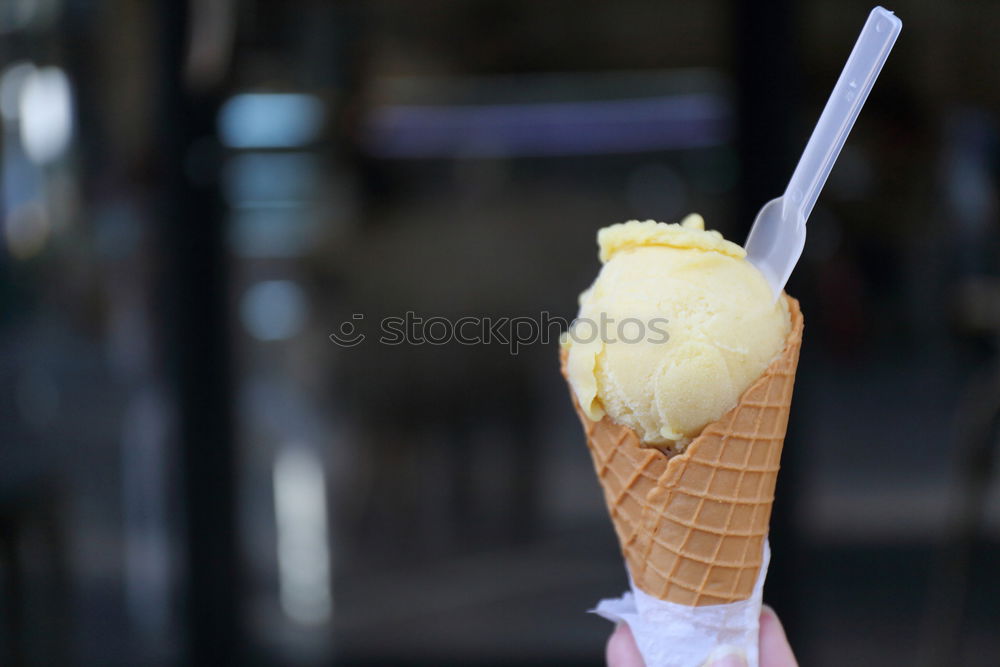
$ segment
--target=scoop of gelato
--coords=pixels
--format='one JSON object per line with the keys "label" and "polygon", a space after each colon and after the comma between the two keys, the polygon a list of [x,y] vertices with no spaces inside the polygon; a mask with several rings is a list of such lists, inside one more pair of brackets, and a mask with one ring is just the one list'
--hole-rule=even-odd
{"label": "scoop of gelato", "polygon": [[601,229],[597,237],[603,266],[593,285],[581,294],[579,315],[561,342],[569,348],[567,366],[570,384],[588,418],[598,422],[606,413],[613,421],[632,428],[646,444],[680,450],[708,424],[722,417],[782,350],[790,329],[790,317],[785,299],[775,299],[763,275],[745,259],[745,251],[715,231],[706,231],[701,216],[691,214],[679,224],[631,221]]}

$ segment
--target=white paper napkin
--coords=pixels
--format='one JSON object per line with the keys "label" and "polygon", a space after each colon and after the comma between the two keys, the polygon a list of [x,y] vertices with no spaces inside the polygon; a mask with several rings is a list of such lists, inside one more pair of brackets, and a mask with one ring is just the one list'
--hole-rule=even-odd
{"label": "white paper napkin", "polygon": [[758,638],[763,586],[770,557],[769,544],[765,539],[761,569],[751,597],[747,600],[728,604],[693,607],[660,600],[639,590],[630,578],[631,592],[626,592],[621,598],[601,600],[592,612],[616,623],[624,622],[629,625],[647,667],[702,667],[710,654],[719,646],[734,646],[744,649],[750,667],[758,667]]}

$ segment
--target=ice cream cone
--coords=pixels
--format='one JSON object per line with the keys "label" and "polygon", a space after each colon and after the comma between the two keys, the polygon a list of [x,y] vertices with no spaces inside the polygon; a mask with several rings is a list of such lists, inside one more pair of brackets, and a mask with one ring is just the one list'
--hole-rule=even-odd
{"label": "ice cream cone", "polygon": [[[781,354],[742,395],[737,405],[702,431],[681,454],[670,455],[654,447],[643,445],[634,431],[605,417],[596,423],[583,413],[572,390],[573,403],[584,428],[595,467],[633,582],[643,591],[659,599],[690,606],[722,604],[749,599],[758,576],[769,522],[802,336],[803,321],[797,300],[785,295],[791,316],[791,329]],[[562,370],[566,376],[566,350],[562,352]]]}

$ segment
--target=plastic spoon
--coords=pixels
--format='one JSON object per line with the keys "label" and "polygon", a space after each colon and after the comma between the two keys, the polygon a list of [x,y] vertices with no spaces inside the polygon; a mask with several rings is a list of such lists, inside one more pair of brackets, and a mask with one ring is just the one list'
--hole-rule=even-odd
{"label": "plastic spoon", "polygon": [[808,142],[783,196],[770,200],[759,212],[745,244],[748,258],[765,276],[777,299],[802,253],[806,236],[806,222],[853,125],[902,28],[902,23],[892,12],[877,6],[871,12]]}

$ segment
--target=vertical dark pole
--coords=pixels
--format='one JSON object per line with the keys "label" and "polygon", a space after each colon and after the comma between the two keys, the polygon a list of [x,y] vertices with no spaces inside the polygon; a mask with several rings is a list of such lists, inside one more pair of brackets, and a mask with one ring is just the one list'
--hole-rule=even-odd
{"label": "vertical dark pole", "polygon": [[791,149],[792,129],[796,96],[794,91],[796,54],[793,21],[793,3],[789,0],[774,0],[766,3],[735,2],[735,71],[737,78],[738,145],[741,167],[739,214],[747,232],[760,208],[769,200],[782,194],[794,167],[796,157]]}
{"label": "vertical dark pole", "polygon": [[228,307],[228,275],[222,224],[222,204],[218,189],[218,163],[204,147],[214,145],[215,119],[219,102],[216,91],[193,90],[184,81],[184,63],[190,3],[177,0],[159,0],[158,11],[160,71],[157,124],[160,195],[158,215],[160,262],[158,270],[165,355],[177,412],[177,434],[182,483],[184,559],[183,614],[187,630],[188,665],[241,665],[242,627],[239,616],[240,566],[236,525],[236,447],[233,424],[233,396]]}
{"label": "vertical dark pole", "polygon": [[[769,200],[782,194],[796,161],[794,128],[796,101],[796,57],[793,3],[789,0],[775,0],[762,3],[735,2],[735,66],[738,94],[738,147],[742,169],[739,208],[740,219],[747,232],[761,206]],[[797,565],[801,558],[801,548],[792,515],[799,493],[800,461],[793,413],[782,457],[782,471],[778,480],[770,534],[772,561],[765,589],[765,600],[780,613],[793,644],[800,633],[798,620],[800,605]],[[801,137],[803,149],[807,137]]]}
{"label": "vertical dark pole", "polygon": [[0,615],[4,623],[3,628],[6,635],[6,649],[0,644],[0,658],[12,667],[20,667],[26,664],[25,613],[25,593],[23,583],[23,572],[18,552],[17,543],[20,538],[19,523],[14,516],[0,516],[0,571],[4,592],[1,600]]}

